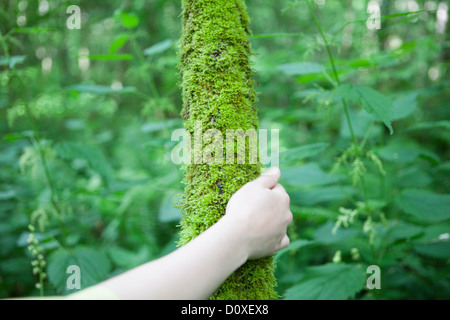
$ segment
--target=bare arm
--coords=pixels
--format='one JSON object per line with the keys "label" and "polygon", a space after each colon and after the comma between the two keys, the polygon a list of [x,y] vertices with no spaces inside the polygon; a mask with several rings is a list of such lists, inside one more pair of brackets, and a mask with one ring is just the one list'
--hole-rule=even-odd
{"label": "bare arm", "polygon": [[133,269],[97,285],[101,289],[106,289],[121,299],[206,299],[225,281],[227,277],[249,259],[255,259],[267,256],[289,245],[289,240],[286,234],[286,230],[293,217],[289,209],[289,197],[282,186],[277,183],[281,173],[277,167],[253,181],[247,184],[234,194],[227,206],[226,214],[215,224],[190,242],[166,256]]}

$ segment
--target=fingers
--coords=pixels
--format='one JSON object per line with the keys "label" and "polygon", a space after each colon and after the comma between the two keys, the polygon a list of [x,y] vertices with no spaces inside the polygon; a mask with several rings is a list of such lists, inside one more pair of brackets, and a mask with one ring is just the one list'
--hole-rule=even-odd
{"label": "fingers", "polygon": [[273,253],[274,253],[289,246],[290,242],[290,240],[286,233],[277,247],[276,247]]}
{"label": "fingers", "polygon": [[280,244],[280,249],[282,249],[288,247],[290,243],[290,240],[288,236],[287,237],[287,233],[283,238]]}
{"label": "fingers", "polygon": [[278,184],[271,190],[276,193],[280,200],[280,204],[281,203],[284,205],[289,206],[290,204],[290,198],[288,194],[282,185]]}
{"label": "fingers", "polygon": [[275,187],[277,184],[281,174],[280,169],[277,167],[272,167],[255,180],[263,186],[263,187],[271,189]]}

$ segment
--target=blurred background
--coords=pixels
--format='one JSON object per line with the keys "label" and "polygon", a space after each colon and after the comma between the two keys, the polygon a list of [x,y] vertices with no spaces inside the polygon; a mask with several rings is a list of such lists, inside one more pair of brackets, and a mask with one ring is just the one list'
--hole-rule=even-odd
{"label": "blurred background", "polygon": [[[261,129],[280,129],[280,160],[283,182],[291,197],[294,220],[289,229],[291,246],[276,255],[279,294],[287,299],[450,299],[450,160],[450,119],[448,3],[444,1],[380,0],[310,1],[333,57],[334,69],[315,20],[305,1],[279,1],[247,0],[251,20],[253,57]],[[182,168],[170,162],[172,129],[182,128],[177,48],[181,27],[181,2],[173,0],[113,0],[107,1],[1,0],[0,13],[0,298],[71,293],[67,286],[67,265],[79,265],[82,271],[81,280],[83,288],[175,250],[180,213],[176,206],[184,187]],[[368,265],[379,265],[381,272],[381,289],[367,289]],[[392,135],[382,119],[392,119]],[[76,9],[66,12],[70,5],[78,5],[80,21]]]}

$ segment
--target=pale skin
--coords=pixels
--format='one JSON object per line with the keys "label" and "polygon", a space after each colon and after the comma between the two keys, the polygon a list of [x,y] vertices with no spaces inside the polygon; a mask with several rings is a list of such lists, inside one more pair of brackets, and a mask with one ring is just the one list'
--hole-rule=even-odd
{"label": "pale skin", "polygon": [[207,299],[225,281],[227,277],[247,261],[268,256],[289,245],[289,239],[286,233],[287,228],[292,220],[292,214],[289,208],[290,200],[284,188],[278,182],[281,171],[277,168],[272,168],[267,172],[248,183],[235,193],[227,204],[226,213],[219,221],[190,242],[166,256],[142,265],[120,275],[98,284],[98,288],[106,289],[112,293],[120,299],[169,299],[173,300],[196,299]]}

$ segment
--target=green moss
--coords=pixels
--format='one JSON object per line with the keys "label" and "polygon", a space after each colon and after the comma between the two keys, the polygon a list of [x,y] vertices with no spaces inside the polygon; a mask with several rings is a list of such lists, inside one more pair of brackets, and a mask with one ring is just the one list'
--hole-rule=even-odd
{"label": "green moss", "polygon": [[[254,89],[253,73],[250,63],[251,48],[247,36],[249,32],[249,21],[244,0],[182,0],[183,10],[182,19],[183,26],[179,52],[181,59],[180,69],[182,80],[183,108],[182,115],[185,121],[185,127],[193,137],[195,121],[201,121],[203,133],[209,129],[218,129],[225,138],[227,129],[257,130],[258,125],[257,111],[254,106],[256,99],[256,93]],[[261,166],[257,164],[226,164],[225,158],[222,164],[192,164],[186,166],[185,182],[186,186],[182,205],[183,215],[181,222],[181,236],[180,245],[185,244],[215,223],[225,214],[226,205],[231,196],[242,186],[260,175]],[[248,262],[228,278],[211,298],[216,299],[270,299],[277,298],[273,257]]]}

